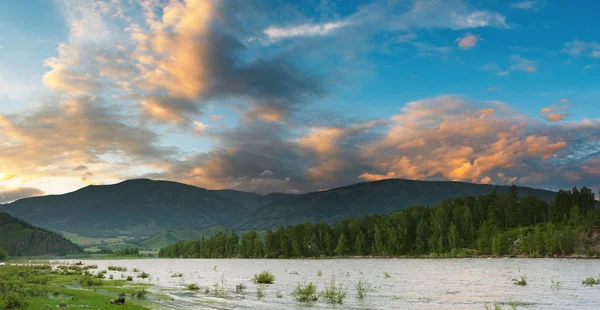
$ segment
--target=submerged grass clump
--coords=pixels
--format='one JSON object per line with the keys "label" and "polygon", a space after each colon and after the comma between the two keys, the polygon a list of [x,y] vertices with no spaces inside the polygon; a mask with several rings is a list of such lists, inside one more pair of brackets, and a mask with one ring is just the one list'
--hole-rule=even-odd
{"label": "submerged grass clump", "polygon": [[243,293],[244,291],[247,287],[244,283],[239,283],[241,284],[236,285],[236,293]]}
{"label": "submerged grass clump", "polygon": [[318,300],[320,296],[320,295],[316,293],[317,289],[317,287],[311,282],[307,284],[300,284],[299,282],[296,288],[292,293],[292,295],[297,301],[302,302],[313,302]]}
{"label": "submerged grass clump", "polygon": [[365,298],[368,291],[369,291],[371,286],[370,285],[368,282],[362,280],[358,280],[360,281],[356,284],[355,283],[355,287],[357,291],[357,295],[356,295],[358,299],[364,299],[364,296]]}
{"label": "submerged grass clump", "polygon": [[516,278],[513,278],[512,280],[515,285],[524,286],[528,285],[527,284],[527,280],[525,275],[521,275],[523,276],[520,276],[520,280]]}
{"label": "submerged grass clump", "polygon": [[174,278],[179,278],[184,277],[184,274],[182,273],[175,273],[170,276]]}
{"label": "submerged grass clump", "polygon": [[145,279],[150,277],[150,274],[149,274],[145,272],[141,272],[138,276],[140,278]]}
{"label": "submerged grass clump", "polygon": [[390,278],[391,277],[389,273],[388,272],[384,272],[384,277],[386,278]]}
{"label": "submerged grass clump", "polygon": [[274,283],[275,279],[275,277],[272,272],[266,271],[264,271],[259,274],[255,274],[253,279],[254,283],[261,284],[270,284]]}
{"label": "submerged grass clump", "polygon": [[127,268],[126,267],[116,266],[108,266],[107,269],[111,271],[115,271],[126,272],[127,270]]}
{"label": "submerged grass clump", "polygon": [[335,280],[336,279],[332,279],[332,281],[330,284],[326,284],[326,287],[322,294],[328,303],[333,304],[342,304],[343,300],[346,296],[347,295],[347,291],[345,287],[341,284],[340,285],[336,287]]}
{"label": "submerged grass clump", "polygon": [[258,285],[257,290],[257,298],[260,299],[264,297],[265,295],[265,288],[263,284],[259,284],[261,285]]}
{"label": "submerged grass clump", "polygon": [[191,284],[186,284],[185,287],[189,290],[193,291],[197,291],[201,288],[196,284],[195,283]]}
{"label": "submerged grass clump", "polygon": [[589,286],[600,285],[600,278],[596,279],[593,277],[588,277],[581,283],[587,286]]}

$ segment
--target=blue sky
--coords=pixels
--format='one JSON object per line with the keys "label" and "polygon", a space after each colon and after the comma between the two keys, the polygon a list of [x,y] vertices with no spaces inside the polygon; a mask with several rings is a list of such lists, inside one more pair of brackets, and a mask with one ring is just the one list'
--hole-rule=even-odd
{"label": "blue sky", "polygon": [[597,1],[469,1],[465,0],[345,1],[235,1],[188,0],[150,1],[11,1],[4,1],[0,16],[0,122],[6,142],[0,145],[0,194],[5,200],[36,194],[65,192],[89,184],[112,183],[135,177],[165,178],[210,188],[233,188],[264,193],[275,191],[302,192],[391,177],[456,180],[481,183],[511,184],[557,189],[575,185],[600,186],[599,151],[600,39]]}

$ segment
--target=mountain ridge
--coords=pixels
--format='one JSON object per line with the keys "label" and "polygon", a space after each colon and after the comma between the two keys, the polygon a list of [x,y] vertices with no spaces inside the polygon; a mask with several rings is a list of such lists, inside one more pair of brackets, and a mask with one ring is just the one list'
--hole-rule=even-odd
{"label": "mountain ridge", "polygon": [[[0,206],[0,210],[29,221],[34,224],[55,230],[71,232],[87,236],[129,236],[148,237],[165,230],[194,229],[199,230],[218,225],[230,226],[242,230],[255,229],[260,230],[307,221],[315,222],[324,221],[330,223],[349,217],[359,217],[377,213],[387,213],[416,205],[432,205],[444,199],[462,196],[476,196],[496,189],[502,192],[508,191],[509,186],[475,184],[464,182],[438,181],[424,181],[393,179],[359,183],[329,190],[299,194],[272,193],[265,195],[234,190],[211,190],[171,181],[143,179],[133,179],[110,185],[91,185],[67,194],[25,198]],[[532,194],[545,199],[552,199],[556,192],[526,187],[518,187],[522,195]]]}

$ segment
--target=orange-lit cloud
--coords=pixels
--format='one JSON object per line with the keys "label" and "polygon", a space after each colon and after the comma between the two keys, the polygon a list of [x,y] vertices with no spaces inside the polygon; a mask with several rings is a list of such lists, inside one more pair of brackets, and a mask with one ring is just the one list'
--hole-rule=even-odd
{"label": "orange-lit cloud", "polygon": [[468,50],[472,48],[477,44],[480,39],[476,36],[472,34],[466,34],[465,36],[457,38],[455,42],[457,42],[459,47],[459,48],[463,49]]}

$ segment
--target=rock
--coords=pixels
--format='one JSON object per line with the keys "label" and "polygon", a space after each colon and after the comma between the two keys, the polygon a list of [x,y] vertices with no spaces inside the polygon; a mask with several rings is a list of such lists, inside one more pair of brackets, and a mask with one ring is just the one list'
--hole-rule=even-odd
{"label": "rock", "polygon": [[59,305],[61,308],[66,308],[67,306],[66,302],[62,301],[61,301]]}

